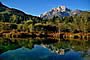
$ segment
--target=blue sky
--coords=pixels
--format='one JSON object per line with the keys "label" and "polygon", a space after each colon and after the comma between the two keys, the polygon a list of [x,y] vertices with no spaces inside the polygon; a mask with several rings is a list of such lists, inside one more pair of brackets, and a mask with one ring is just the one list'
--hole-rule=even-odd
{"label": "blue sky", "polygon": [[59,6],[65,6],[73,10],[77,9],[82,10],[90,10],[90,6],[89,8],[90,4],[90,0],[0,0],[1,2],[11,8],[15,8],[20,10],[28,14],[35,15],[33,16],[38,16],[43,13],[48,11],[52,8],[57,8]]}

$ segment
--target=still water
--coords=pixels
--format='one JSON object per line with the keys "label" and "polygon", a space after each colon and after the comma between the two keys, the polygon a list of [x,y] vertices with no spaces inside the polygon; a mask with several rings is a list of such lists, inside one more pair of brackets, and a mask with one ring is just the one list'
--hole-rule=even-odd
{"label": "still water", "polygon": [[14,39],[16,38],[0,38],[0,60],[90,60],[90,40],[76,40],[78,41],[70,40],[59,40],[46,38],[42,38],[36,37],[38,38],[28,38],[24,39],[18,38]]}

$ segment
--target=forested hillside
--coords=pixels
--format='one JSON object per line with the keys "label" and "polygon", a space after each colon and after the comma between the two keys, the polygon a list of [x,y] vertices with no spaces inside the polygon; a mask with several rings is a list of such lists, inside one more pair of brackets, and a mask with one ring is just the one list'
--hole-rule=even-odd
{"label": "forested hillside", "polygon": [[18,23],[16,24],[24,23],[24,21],[31,20],[33,20],[35,22],[39,22],[41,19],[38,17],[26,14],[23,12],[19,10],[12,8],[8,8],[8,7],[4,5],[0,2],[0,21],[3,22]]}
{"label": "forested hillside", "polygon": [[10,31],[22,32],[20,31],[25,32],[48,32],[46,33],[50,32],[48,33],[53,32],[60,32],[58,31],[65,32],[70,32],[74,33],[85,32],[85,33],[90,32],[90,12],[86,11],[80,11],[80,14],[79,15],[71,16],[62,16],[64,17],[55,16],[51,19],[43,19],[39,17],[26,14],[23,12],[19,10],[13,8],[9,8],[1,3],[0,4],[0,29],[1,33],[4,29],[4,31],[12,32]]}

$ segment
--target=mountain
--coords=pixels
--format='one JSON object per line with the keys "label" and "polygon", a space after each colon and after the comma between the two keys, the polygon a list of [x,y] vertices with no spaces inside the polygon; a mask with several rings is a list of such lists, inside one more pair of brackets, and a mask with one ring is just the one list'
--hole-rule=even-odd
{"label": "mountain", "polygon": [[34,22],[32,23],[42,22],[42,19],[51,19],[56,16],[57,17],[58,16],[59,17],[70,16],[74,16],[85,15],[89,15],[90,17],[90,12],[86,11],[82,11],[77,9],[76,11],[70,10],[72,9],[67,8],[64,6],[60,6],[57,8],[52,8],[50,11],[40,15],[40,17],[30,15],[26,14],[23,12],[17,9],[11,8],[8,7],[0,2],[0,22],[4,22],[17,23],[18,24],[23,23],[28,20],[32,20]]}
{"label": "mountain", "polygon": [[45,13],[40,15],[41,18],[46,19],[51,19],[55,16],[61,17],[68,16],[73,16],[78,15],[78,17],[81,13],[81,11],[79,10],[74,11],[70,9],[65,7],[66,6],[60,6],[57,8],[52,8],[49,12],[45,12]]}
{"label": "mountain", "polygon": [[23,23],[25,21],[30,20],[34,20],[32,21],[36,22],[40,20],[42,19],[40,18],[39,17],[26,14],[23,12],[19,10],[13,8],[9,8],[0,2],[0,21],[5,22],[16,23],[20,24],[18,23]]}

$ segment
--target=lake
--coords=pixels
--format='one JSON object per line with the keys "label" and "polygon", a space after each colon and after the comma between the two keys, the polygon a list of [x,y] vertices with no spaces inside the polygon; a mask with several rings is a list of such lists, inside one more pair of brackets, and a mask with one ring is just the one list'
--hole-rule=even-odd
{"label": "lake", "polygon": [[41,37],[31,38],[22,38],[24,39],[20,38],[4,38],[0,37],[0,60],[90,60],[90,40],[72,40],[74,39],[70,40],[64,40],[62,39],[58,40],[59,38],[48,37],[44,38],[45,37],[39,38]]}

